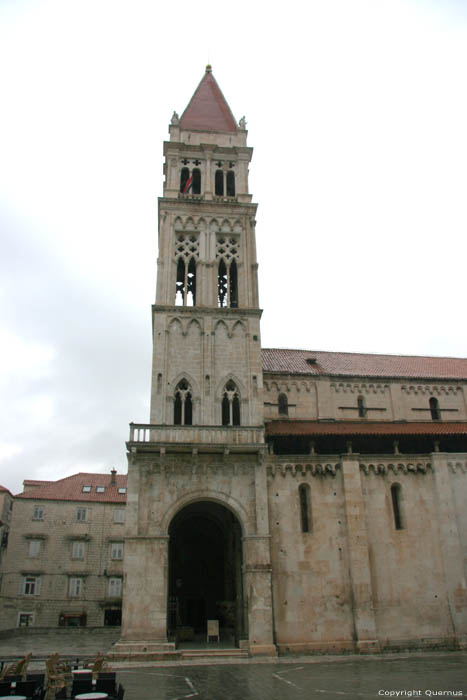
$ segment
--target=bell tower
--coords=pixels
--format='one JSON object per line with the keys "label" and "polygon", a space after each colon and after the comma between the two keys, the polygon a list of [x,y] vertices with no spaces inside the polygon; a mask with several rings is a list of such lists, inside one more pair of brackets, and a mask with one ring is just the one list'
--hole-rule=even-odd
{"label": "bell tower", "polygon": [[253,654],[275,654],[272,615],[271,563],[263,411],[263,392],[255,229],[256,208],[248,188],[248,169],[253,150],[246,145],[247,133],[245,119],[236,122],[209,66],[181,118],[174,111],[169,129],[171,139],[164,143],[164,188],[159,203],[159,245],[156,298],[153,308],[153,353],[150,424],[131,424],[128,448],[128,488],[121,640],[116,648],[116,658],[171,654],[187,635],[205,637],[207,621],[219,621],[221,638]]}
{"label": "bell tower", "polygon": [[261,357],[255,231],[256,204],[252,204],[248,186],[248,169],[253,150],[246,145],[247,135],[244,118],[237,124],[209,66],[190,102],[180,118],[174,113],[170,126],[170,141],[164,143],[164,180],[163,196],[159,201],[159,249],[156,302],[153,308],[153,366],[150,423],[169,425],[260,425],[263,421]]}

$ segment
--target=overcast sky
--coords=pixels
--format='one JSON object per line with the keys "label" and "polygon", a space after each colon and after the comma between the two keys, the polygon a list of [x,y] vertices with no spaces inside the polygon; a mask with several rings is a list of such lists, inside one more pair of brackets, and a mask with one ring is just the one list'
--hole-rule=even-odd
{"label": "overcast sky", "polygon": [[316,0],[281,2],[156,2],[108,0],[0,0],[0,226],[1,232],[0,325],[0,483],[18,493],[24,478],[59,478],[80,471],[126,471],[125,443],[129,421],[148,421],[151,350],[151,307],[155,292],[157,198],[162,193],[162,145],[173,110],[182,113],[209,63],[236,118],[246,115],[250,144],[255,150],[250,172],[250,190],[259,204],[257,230],[263,346],[349,351],[467,356],[465,309],[467,154],[467,3],[463,0]]}

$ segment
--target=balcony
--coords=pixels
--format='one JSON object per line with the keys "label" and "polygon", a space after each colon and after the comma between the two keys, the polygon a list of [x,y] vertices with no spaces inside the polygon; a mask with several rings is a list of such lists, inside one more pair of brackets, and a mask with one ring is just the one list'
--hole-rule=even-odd
{"label": "balcony", "polygon": [[130,423],[130,436],[128,446],[131,451],[141,448],[150,451],[155,449],[167,452],[184,452],[188,451],[211,452],[261,452],[266,450],[263,426],[193,426],[140,424]]}

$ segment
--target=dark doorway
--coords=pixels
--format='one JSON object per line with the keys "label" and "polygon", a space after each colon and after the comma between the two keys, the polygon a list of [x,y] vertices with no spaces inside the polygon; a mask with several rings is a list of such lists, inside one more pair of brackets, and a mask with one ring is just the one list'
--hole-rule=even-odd
{"label": "dark doorway", "polygon": [[242,560],[242,545],[240,524],[232,512],[220,504],[209,501],[200,501],[185,507],[174,518],[169,529],[169,601],[168,620],[169,634],[179,641],[191,641],[197,638],[206,639],[207,619],[219,620],[222,639],[230,638],[237,644],[243,633]]}
{"label": "dark doorway", "polygon": [[106,608],[104,614],[104,626],[121,626],[121,618],[122,616],[121,607],[112,607],[110,608]]}

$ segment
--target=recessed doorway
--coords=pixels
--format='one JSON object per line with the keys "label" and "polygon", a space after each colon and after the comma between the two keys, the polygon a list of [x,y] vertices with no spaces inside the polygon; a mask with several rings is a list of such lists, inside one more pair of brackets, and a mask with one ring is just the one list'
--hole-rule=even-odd
{"label": "recessed doorway", "polygon": [[242,587],[242,540],[240,523],[234,514],[227,508],[213,501],[199,501],[184,507],[173,519],[169,529],[169,596],[168,623],[169,635],[179,642],[206,642],[207,620],[219,620],[221,641],[237,645],[245,631]]}

